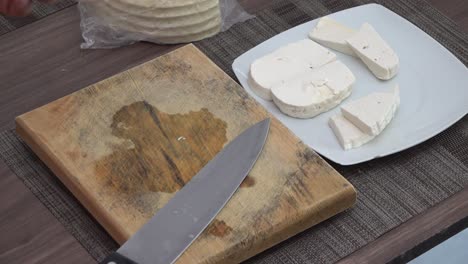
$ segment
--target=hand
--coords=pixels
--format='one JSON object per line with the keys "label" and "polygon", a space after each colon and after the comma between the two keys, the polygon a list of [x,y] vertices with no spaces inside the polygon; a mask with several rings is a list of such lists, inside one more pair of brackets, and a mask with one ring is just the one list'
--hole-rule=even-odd
{"label": "hand", "polygon": [[[29,14],[31,12],[32,0],[0,0],[0,13],[9,16],[25,16]],[[55,0],[40,0],[38,1],[45,2],[52,2]]]}

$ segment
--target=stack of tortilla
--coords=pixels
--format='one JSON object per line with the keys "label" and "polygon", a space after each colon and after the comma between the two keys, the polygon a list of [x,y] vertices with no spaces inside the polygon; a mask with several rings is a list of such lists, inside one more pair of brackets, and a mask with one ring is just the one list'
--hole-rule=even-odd
{"label": "stack of tortilla", "polygon": [[137,35],[139,39],[165,44],[185,43],[200,40],[215,35],[220,31],[221,25],[221,17],[219,4],[219,0],[102,0],[98,1],[87,1],[88,6],[92,2],[93,14],[99,17],[110,27],[117,30],[123,34],[127,33],[133,36]]}

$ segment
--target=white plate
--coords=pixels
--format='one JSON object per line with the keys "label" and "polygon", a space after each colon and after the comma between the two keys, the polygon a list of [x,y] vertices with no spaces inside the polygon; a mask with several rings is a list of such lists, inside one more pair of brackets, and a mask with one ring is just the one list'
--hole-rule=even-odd
{"label": "white plate", "polygon": [[232,66],[237,77],[247,92],[290,129],[305,143],[322,155],[335,162],[344,165],[354,164],[395,153],[413,146],[434,136],[449,127],[468,113],[468,70],[458,59],[440,44],[413,24],[382,6],[374,3],[345,10],[329,15],[332,18],[351,27],[358,29],[362,23],[369,22],[397,53],[400,59],[400,70],[396,77],[388,81],[381,81],[374,77],[360,60],[337,52],[338,59],[345,63],[357,78],[351,95],[346,101],[354,100],[375,91],[387,90],[399,83],[401,94],[401,105],[393,121],[377,138],[360,148],[344,151],[339,144],[328,124],[328,119],[339,111],[339,107],[311,119],[297,119],[284,115],[273,103],[256,96],[247,83],[250,65],[254,60],[265,55],[286,44],[306,38],[309,32],[316,24],[318,19],[303,24],[277,35],[253,48],[236,59]]}

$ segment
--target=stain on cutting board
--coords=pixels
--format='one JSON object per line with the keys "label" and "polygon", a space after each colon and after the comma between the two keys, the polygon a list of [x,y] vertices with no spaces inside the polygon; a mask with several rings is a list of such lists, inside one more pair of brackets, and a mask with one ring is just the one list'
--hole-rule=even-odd
{"label": "stain on cutting board", "polygon": [[[153,192],[174,193],[179,190],[219,152],[227,141],[226,134],[227,125],[224,121],[216,117],[205,108],[198,111],[192,111],[186,114],[169,114],[162,112],[144,100],[123,107],[114,114],[111,126],[113,135],[126,141],[122,144],[114,146],[112,154],[105,156],[96,162],[95,169],[102,187],[106,191],[130,194],[137,194],[143,192]],[[210,229],[212,234],[216,236],[223,236],[232,230],[226,223],[219,221],[213,223]],[[252,187],[255,183],[253,178],[247,177],[241,185],[243,187]],[[144,207],[146,203],[136,203],[137,206]],[[147,208],[140,208],[141,211],[148,211]],[[180,135],[175,137],[170,135]]]}
{"label": "stain on cutting board", "polygon": [[225,222],[226,221],[216,219],[214,220],[213,220],[207,228],[207,232],[208,232],[212,235],[216,236],[217,237],[223,237],[230,234],[233,230],[232,227],[228,226]]}

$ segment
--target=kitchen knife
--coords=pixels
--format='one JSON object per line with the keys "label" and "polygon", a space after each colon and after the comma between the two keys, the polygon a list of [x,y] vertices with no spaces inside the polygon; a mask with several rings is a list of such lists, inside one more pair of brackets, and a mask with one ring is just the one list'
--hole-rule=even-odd
{"label": "kitchen knife", "polygon": [[114,253],[107,257],[101,264],[167,264],[174,263],[177,259],[209,224],[232,196],[253,166],[261,152],[269,131],[270,119],[268,118],[252,126],[239,135],[222,150],[186,184],[183,188],[176,193],[172,199],[162,208],[140,229]]}

